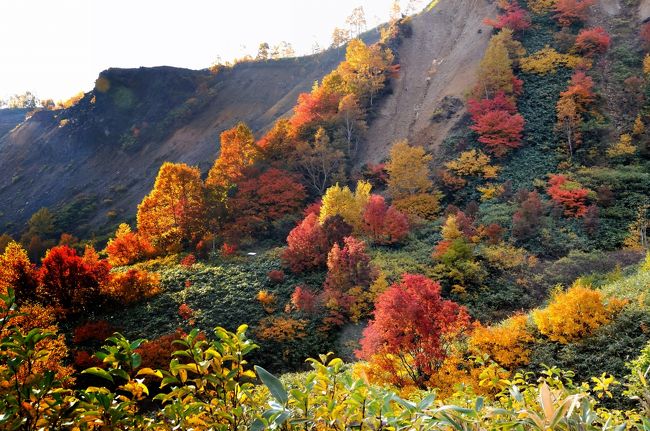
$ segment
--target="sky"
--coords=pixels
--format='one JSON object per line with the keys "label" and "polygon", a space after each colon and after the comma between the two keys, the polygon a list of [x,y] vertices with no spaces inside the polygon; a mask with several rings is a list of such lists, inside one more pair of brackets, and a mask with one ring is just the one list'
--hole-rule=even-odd
{"label": "sky", "polygon": [[[219,58],[224,62],[248,54],[255,55],[260,42],[266,41],[272,46],[282,41],[290,42],[298,54],[310,54],[315,41],[322,47],[329,46],[334,26],[345,27],[345,21],[355,7],[363,6],[369,28],[388,20],[393,0],[113,0],[0,0],[0,97],[5,99],[10,95],[30,91],[43,99],[64,100],[80,91],[90,91],[100,71],[110,67],[132,67],[165,65],[198,69],[207,67]],[[409,0],[402,0],[402,7],[406,8]]]}

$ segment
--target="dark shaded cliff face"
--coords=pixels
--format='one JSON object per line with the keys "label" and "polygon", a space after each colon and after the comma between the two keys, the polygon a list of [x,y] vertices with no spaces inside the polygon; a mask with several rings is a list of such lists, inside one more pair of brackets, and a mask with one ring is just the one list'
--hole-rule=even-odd
{"label": "dark shaded cliff face", "polygon": [[243,64],[214,73],[167,67],[131,69],[110,69],[101,73],[94,89],[75,105],[65,110],[37,112],[23,122],[26,111],[0,110],[0,231],[19,232],[33,213],[42,207],[68,214],[65,230],[86,236],[106,229],[116,223],[134,217],[137,205],[151,187],[159,166],[165,161],[191,163],[207,170],[219,153],[219,133],[240,121],[246,122],[259,134],[277,119],[291,111],[300,92],[308,91],[316,80],[320,79],[339,63],[341,52],[329,51],[316,56]]}

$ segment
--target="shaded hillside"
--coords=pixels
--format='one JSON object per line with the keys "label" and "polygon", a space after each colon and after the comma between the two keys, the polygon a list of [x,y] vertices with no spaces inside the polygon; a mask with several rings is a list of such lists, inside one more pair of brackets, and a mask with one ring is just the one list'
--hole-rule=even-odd
{"label": "shaded hillside", "polygon": [[[265,129],[276,119],[291,110],[299,93],[307,90],[338,63],[340,52],[329,51],[320,55],[293,59],[239,64],[230,69],[224,68],[213,74],[206,70],[198,71],[166,67],[131,69],[110,69],[101,73],[97,86],[77,104],[66,110],[38,112],[9,133],[0,133],[0,173],[0,230],[20,231],[31,215],[42,206],[62,213],[61,228],[80,234],[96,232],[108,223],[133,217],[137,204],[151,187],[155,175],[163,161],[186,162],[207,169],[218,153],[218,135],[239,121],[246,121],[256,132]],[[0,120],[0,132],[11,130],[19,121],[6,110]]]}
{"label": "shaded hillside", "polygon": [[482,57],[491,35],[491,28],[483,24],[484,17],[495,15],[495,5],[486,0],[465,0],[461,1],[443,1],[414,17],[412,23],[413,35],[402,42],[398,51],[401,69],[400,75],[393,84],[393,94],[383,100],[378,109],[378,115],[368,131],[367,144],[363,149],[359,162],[377,162],[386,156],[391,144],[398,139],[408,138],[412,144],[430,147],[439,144],[463,116],[465,94],[475,77],[476,68]]}
{"label": "shaded hillside", "polygon": [[24,121],[27,110],[25,109],[2,109],[0,112],[0,138],[9,132],[15,127]]}

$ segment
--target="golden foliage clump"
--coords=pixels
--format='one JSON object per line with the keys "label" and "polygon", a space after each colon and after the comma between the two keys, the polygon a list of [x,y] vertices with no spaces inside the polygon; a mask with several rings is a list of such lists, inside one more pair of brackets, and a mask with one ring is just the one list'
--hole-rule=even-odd
{"label": "golden foliage clump", "polygon": [[361,286],[353,286],[347,293],[350,297],[352,299],[349,307],[350,321],[357,323],[371,316],[374,306],[375,299],[389,287],[389,284],[385,274],[381,271],[374,281],[373,281],[367,289]]}
{"label": "golden foliage clump", "polygon": [[526,250],[509,244],[500,244],[498,245],[489,245],[481,248],[481,254],[492,267],[502,270],[506,270],[524,266],[528,263]]}
{"label": "golden foliage clump", "polygon": [[355,192],[352,192],[348,186],[340,187],[338,183],[328,188],[322,199],[321,210],[319,216],[319,222],[324,223],[327,218],[337,215],[340,215],[345,221],[357,230],[361,228],[363,211],[370,197],[371,187],[370,183],[363,181],[359,181],[356,186]]}
{"label": "golden foliage clump", "polygon": [[512,67],[513,63],[510,57],[509,47],[504,38],[495,34],[491,39],[485,52],[484,56],[479,65],[477,80],[478,84],[473,92],[473,96],[478,97],[484,97],[488,98],[495,95],[501,91],[510,96],[517,93],[519,89],[516,78],[513,73]]}
{"label": "golden foliage clump", "polygon": [[632,143],[632,136],[629,134],[622,134],[617,142],[609,147],[607,150],[607,154],[609,158],[623,157],[627,156],[632,155],[636,152],[636,147]]}
{"label": "golden foliage clump", "polygon": [[134,303],[155,296],[161,291],[159,274],[139,269],[130,269],[125,272],[116,272],[112,273],[109,281],[100,287],[101,293],[112,300],[125,305]]}
{"label": "golden foliage clump", "polygon": [[450,161],[445,164],[445,167],[450,170],[461,176],[479,176],[489,180],[497,177],[500,167],[496,166],[490,165],[491,157],[479,150],[473,149],[471,150],[462,152],[457,159]]}
{"label": "golden foliage clump", "polygon": [[139,233],[152,242],[157,249],[170,252],[179,250],[185,242],[191,241],[202,234],[205,227],[205,194],[200,170],[183,163],[176,163],[164,162],[160,169],[153,188],[138,206],[137,215],[137,225]]}
{"label": "golden foliage clump", "polygon": [[555,5],[557,0],[528,0],[527,3],[528,6],[531,11],[537,14],[543,14],[548,12],[552,10]]}
{"label": "golden foliage clump", "polygon": [[488,363],[479,357],[473,358],[468,353],[455,348],[452,352],[443,362],[438,370],[431,377],[427,383],[427,387],[437,390],[437,396],[444,400],[449,399],[460,393],[466,393],[466,389],[471,388],[472,393],[492,398],[502,389],[504,380],[510,378],[510,372],[493,362]]}
{"label": "golden foliage clump", "polygon": [[390,159],[386,166],[387,171],[389,176],[388,181],[388,191],[391,197],[395,200],[400,199],[417,194],[430,192],[434,186],[430,176],[429,164],[433,157],[426,153],[423,147],[419,146],[415,147],[409,145],[408,141],[402,140],[394,144],[390,151]]}
{"label": "golden foliage clump", "polygon": [[260,290],[256,296],[256,298],[262,305],[262,306],[267,313],[273,313],[276,309],[276,295],[266,290]]}
{"label": "golden foliage clump", "polygon": [[643,120],[641,115],[639,113],[635,119],[635,121],[633,125],[632,134],[635,136],[639,136],[645,133],[646,129],[646,127]]}
{"label": "golden foliage clump", "polygon": [[513,38],[513,30],[504,27],[496,35],[492,36],[496,43],[503,43],[507,51],[513,66],[518,67],[521,58],[526,55],[526,50],[521,42]]}
{"label": "golden foliage clump", "polygon": [[590,335],[598,328],[610,322],[613,316],[624,306],[625,302],[614,298],[606,300],[602,292],[593,289],[589,286],[585,286],[578,282],[566,291],[556,291],[547,307],[533,312],[533,319],[539,331],[553,341],[566,344]]}
{"label": "golden foliage clump", "polygon": [[57,108],[60,109],[67,109],[75,105],[84,98],[85,94],[82,90],[76,94],[68,99],[64,101],[59,101],[57,104]]}
{"label": "golden foliage clump", "polygon": [[642,271],[650,271],[650,252],[648,252],[647,251],[645,260],[641,268]]}
{"label": "golden foliage clump", "polygon": [[527,327],[528,316],[523,314],[518,314],[504,321],[500,325],[486,327],[479,324],[473,332],[469,340],[470,351],[478,355],[486,354],[493,360],[503,367],[509,369],[527,365],[529,363],[531,352],[527,345],[535,340]]}
{"label": "golden foliage clump", "polygon": [[[18,373],[18,379],[22,382],[33,375],[45,373],[47,371],[54,371],[56,378],[64,382],[66,386],[74,385],[73,368],[65,364],[69,354],[64,334],[60,334],[56,318],[56,312],[53,308],[31,303],[24,303],[18,310],[20,314],[10,319],[0,337],[7,336],[12,327],[18,329],[23,335],[36,328],[52,333],[53,337],[45,338],[36,344],[36,348],[47,352],[47,356],[32,363],[23,363]],[[0,351],[0,354],[6,353]]]}
{"label": "golden foliage clump", "polygon": [[556,73],[559,67],[565,67],[574,69],[580,67],[589,68],[591,65],[589,61],[579,56],[568,54],[562,54],[550,47],[546,47],[520,60],[521,70],[527,73],[534,73],[544,75],[550,73]]}
{"label": "golden foliage clump", "polygon": [[643,61],[643,71],[645,75],[650,75],[650,54],[646,54]]}
{"label": "golden foliage clump", "polygon": [[496,198],[502,195],[505,189],[502,184],[487,184],[483,186],[477,186],[477,190],[481,193],[481,201],[488,201]]}
{"label": "golden foliage clump", "polygon": [[256,331],[256,335],[263,340],[269,340],[280,343],[302,338],[306,336],[305,328],[306,330],[307,321],[303,319],[295,319],[290,317],[278,316],[272,316],[260,320],[259,325]]}
{"label": "golden foliage clump", "polygon": [[35,266],[31,263],[27,253],[23,247],[12,239],[7,245],[3,253],[0,254],[0,294],[6,294],[9,288],[15,289],[17,296],[30,295],[28,291],[36,288],[37,275]]}
{"label": "golden foliage clump", "polygon": [[440,196],[438,193],[432,194],[422,193],[409,196],[399,199],[393,201],[393,206],[400,211],[407,214],[411,218],[417,218],[425,220],[435,220],[439,211],[440,205]]}

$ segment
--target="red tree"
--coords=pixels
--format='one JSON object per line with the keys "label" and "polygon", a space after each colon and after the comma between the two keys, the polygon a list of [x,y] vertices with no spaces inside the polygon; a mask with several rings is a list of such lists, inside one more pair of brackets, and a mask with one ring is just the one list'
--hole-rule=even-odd
{"label": "red tree", "polygon": [[587,212],[587,208],[586,203],[589,192],[589,190],[582,188],[580,184],[570,180],[564,175],[551,175],[547,192],[554,202],[564,207],[564,212],[566,216],[583,217]]}
{"label": "red tree", "polygon": [[479,134],[478,141],[486,145],[491,152],[500,157],[506,154],[510,149],[517,148],[521,145],[522,134],[524,126],[524,118],[519,114],[512,114],[506,111],[498,110],[500,111],[490,111],[483,115],[477,118],[476,123],[470,128]]}
{"label": "red tree", "polygon": [[646,49],[650,48],[650,22],[645,22],[641,27],[640,33],[640,37]]}
{"label": "red tree", "polygon": [[[456,335],[469,326],[469,316],[465,308],[453,302],[442,298],[440,284],[420,275],[403,274],[402,281],[391,286],[376,299],[374,317],[364,331],[360,349],[356,354],[362,359],[370,360],[390,354],[398,357],[414,383],[422,387],[446,355],[446,348]],[[378,361],[381,365],[386,361]]]}
{"label": "red tree", "polygon": [[544,208],[537,192],[530,192],[520,206],[518,210],[514,213],[512,223],[512,235],[517,239],[524,240],[536,234],[540,226]]}
{"label": "red tree", "polygon": [[344,245],[341,249],[338,244],[335,243],[328,255],[327,262],[328,271],[324,286],[326,290],[333,290],[338,292],[345,293],[354,287],[362,287],[367,288],[372,281],[373,271],[370,261],[370,257],[366,251],[366,243],[351,236],[350,236],[344,239]]}
{"label": "red tree", "polygon": [[594,83],[592,78],[583,71],[576,71],[572,76],[569,86],[566,91],[560,93],[561,97],[573,97],[582,109],[588,104],[592,103],[595,99],[595,95],[593,91]]}
{"label": "red tree", "polygon": [[336,244],[343,246],[345,238],[349,236],[353,233],[353,227],[345,221],[341,215],[337,214],[327,218],[322,225],[330,247]]}
{"label": "red tree", "polygon": [[128,265],[155,255],[155,250],[148,239],[137,232],[133,232],[127,224],[122,224],[119,227],[114,238],[110,239],[105,249],[109,263],[113,266],[119,266]]}
{"label": "red tree", "polygon": [[488,18],[484,19],[484,23],[498,29],[507,28],[516,31],[521,31],[527,29],[531,26],[531,22],[527,12],[520,7],[517,0],[513,0],[512,2],[503,2],[500,8],[502,9],[503,13],[498,15],[496,20]]}
{"label": "red tree", "polygon": [[232,221],[224,228],[228,233],[226,237],[234,239],[255,234],[259,234],[269,229],[272,222],[286,216],[299,213],[306,197],[305,187],[301,185],[293,174],[279,169],[272,168],[260,174],[255,173],[237,183],[235,195],[228,200],[228,210]]}
{"label": "red tree", "polygon": [[324,231],[319,222],[317,214],[310,214],[296,227],[290,232],[287,238],[287,247],[282,256],[283,263],[287,266],[295,273],[322,268],[326,262],[328,250],[328,242]]}
{"label": "red tree", "polygon": [[338,108],[341,97],[339,93],[329,91],[326,87],[321,86],[312,90],[312,93],[303,93],[299,95],[297,104],[294,109],[294,114],[290,120],[290,125],[297,130],[299,130],[314,123],[326,121],[331,119],[338,113]]}
{"label": "red tree", "polygon": [[499,91],[492,99],[469,99],[468,104],[468,109],[474,122],[477,122],[480,117],[492,111],[505,111],[511,114],[515,114],[517,111],[515,104],[511,98],[507,97],[503,91]]}
{"label": "red tree", "polygon": [[295,287],[295,289],[291,297],[291,302],[296,309],[305,313],[312,313],[316,310],[317,304],[317,295],[311,290],[305,286],[300,285]]}
{"label": "red tree", "polygon": [[63,245],[50,249],[43,260],[40,270],[40,284],[36,292],[41,300],[74,312],[86,311],[91,304],[98,299],[101,285],[107,282],[109,277],[110,267],[107,261],[98,259],[96,254],[88,249],[83,257],[77,255],[75,250]]}
{"label": "red tree", "polygon": [[606,31],[601,27],[594,27],[596,28],[585,29],[581,30],[576,39],[575,46],[578,51],[587,57],[591,57],[597,54],[602,54],[606,52],[610,45],[611,41],[610,37]]}
{"label": "red tree", "polygon": [[569,26],[576,22],[581,22],[587,20],[588,9],[594,4],[595,0],[557,0],[554,8],[555,12],[555,18],[561,26]]}
{"label": "red tree", "polygon": [[409,227],[407,216],[393,207],[388,207],[383,197],[378,195],[372,195],[366,205],[363,215],[365,233],[369,235],[376,244],[393,244],[401,241],[408,235]]}

